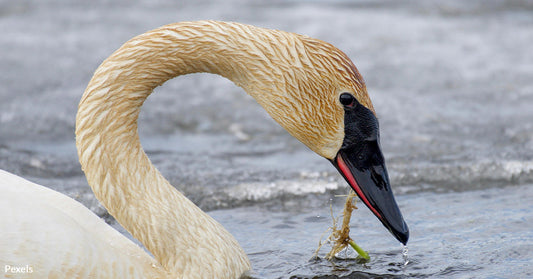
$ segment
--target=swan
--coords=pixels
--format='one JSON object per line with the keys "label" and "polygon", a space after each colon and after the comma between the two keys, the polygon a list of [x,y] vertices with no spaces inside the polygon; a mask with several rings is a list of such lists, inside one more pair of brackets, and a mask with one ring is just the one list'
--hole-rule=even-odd
{"label": "swan", "polygon": [[[195,21],[166,25],[132,38],[118,49],[97,68],[80,101],[76,121],[76,144],[80,163],[95,196],[126,230],[144,245],[151,255],[107,224],[81,204],[64,195],[4,171],[0,171],[1,202],[0,209],[0,260],[6,276],[44,278],[237,278],[250,271],[251,265],[242,248],[230,233],[173,187],[151,163],[140,144],[137,128],[137,120],[142,104],[155,88],[171,78],[191,73],[206,72],[220,75],[240,86],[260,104],[282,127],[312,150],[332,163],[373,213],[400,242],[407,243],[409,232],[393,196],[379,142],[378,122],[364,82],[356,67],[344,53],[328,43],[302,35],[236,23],[213,21]],[[217,104],[205,103],[207,108]]]}

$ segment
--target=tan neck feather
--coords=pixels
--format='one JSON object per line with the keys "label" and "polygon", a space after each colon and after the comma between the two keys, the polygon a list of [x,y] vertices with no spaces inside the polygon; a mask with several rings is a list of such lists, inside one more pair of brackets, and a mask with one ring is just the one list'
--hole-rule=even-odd
{"label": "tan neck feather", "polygon": [[[337,49],[323,49],[325,44],[294,34],[257,28],[240,24],[204,21],[167,25],[131,39],[100,65],[89,84],[80,103],[76,123],[76,141],[81,165],[96,196],[119,222],[124,227],[149,250],[168,272],[179,274],[187,274],[193,266],[203,266],[206,276],[227,277],[236,277],[249,268],[248,259],[236,241],[225,229],[172,187],[150,162],[140,144],[137,129],[137,120],[141,105],[155,87],[176,76],[198,72],[207,72],[224,76],[243,88],[251,95],[288,131],[310,147],[321,146],[326,150],[338,148],[329,137],[343,130],[343,124],[325,126],[333,131],[318,131],[305,136],[305,132],[297,131],[302,128],[279,115],[280,111],[302,109],[294,105],[293,96],[287,96],[286,92],[297,91],[288,87],[315,86],[317,90],[329,90],[341,86],[366,90],[355,69],[357,78],[353,78],[353,65],[340,58],[342,66],[332,65],[335,70],[346,66],[348,84],[344,85],[332,80],[330,89],[312,82],[318,78],[327,85],[328,65],[316,65],[312,63],[312,56],[325,55]],[[308,84],[303,84],[292,77],[290,73],[308,75]],[[325,110],[325,115],[335,113],[322,101],[315,110]],[[330,151],[323,151],[323,156],[329,155]],[[362,92],[362,103],[367,102]],[[297,69],[309,71],[299,73]],[[293,51],[299,49],[306,53]]]}

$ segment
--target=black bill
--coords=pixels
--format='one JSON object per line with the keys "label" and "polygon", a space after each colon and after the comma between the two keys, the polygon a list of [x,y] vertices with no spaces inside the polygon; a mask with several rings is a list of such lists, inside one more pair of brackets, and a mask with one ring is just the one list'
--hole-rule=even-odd
{"label": "black bill", "polygon": [[378,144],[375,140],[374,142],[365,142],[363,148],[357,148],[360,150],[341,150],[332,162],[361,199],[365,204],[383,224],[401,243],[406,244],[409,237],[409,229],[403,218],[392,192],[389,181],[388,175],[383,158]]}

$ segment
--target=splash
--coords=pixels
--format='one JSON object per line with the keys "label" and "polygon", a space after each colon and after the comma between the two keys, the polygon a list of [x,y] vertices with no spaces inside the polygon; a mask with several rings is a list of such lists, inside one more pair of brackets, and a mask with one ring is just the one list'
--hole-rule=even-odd
{"label": "splash", "polygon": [[403,265],[404,267],[408,265],[409,261],[408,253],[408,249],[407,245],[403,245],[402,258],[403,256]]}

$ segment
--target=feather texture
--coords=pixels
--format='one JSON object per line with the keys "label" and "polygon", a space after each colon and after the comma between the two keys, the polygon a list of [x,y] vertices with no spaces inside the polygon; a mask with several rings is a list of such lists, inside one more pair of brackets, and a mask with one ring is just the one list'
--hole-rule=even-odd
{"label": "feather texture", "polygon": [[80,102],[76,122],[76,144],[81,165],[96,196],[121,225],[137,239],[153,254],[154,259],[132,242],[106,224],[80,204],[63,195],[5,172],[0,172],[0,182],[3,190],[2,215],[1,262],[16,264],[32,263],[35,278],[51,277],[64,278],[84,277],[135,278],[237,278],[250,269],[249,260],[240,246],[230,233],[168,183],[147,157],[140,144],[137,129],[137,119],[143,102],[157,86],[176,76],[200,72],[214,73],[229,79],[248,93],[286,130],[318,154],[329,159],[333,158],[340,148],[344,136],[343,109],[337,98],[343,92],[351,92],[364,105],[373,110],[362,78],[346,55],[328,43],[300,35],[281,31],[264,29],[242,24],[211,21],[197,21],[167,25],[138,36],[128,41],[101,64],[95,72]]}

